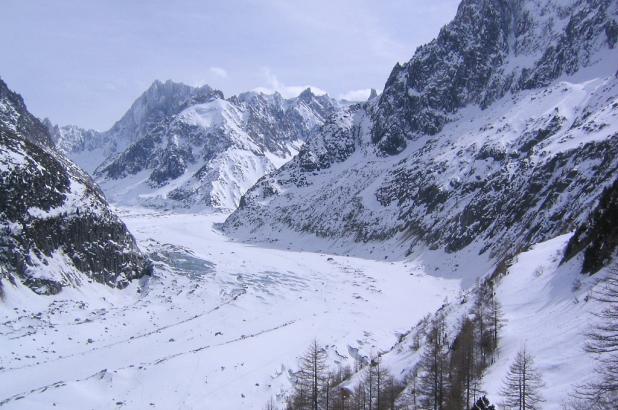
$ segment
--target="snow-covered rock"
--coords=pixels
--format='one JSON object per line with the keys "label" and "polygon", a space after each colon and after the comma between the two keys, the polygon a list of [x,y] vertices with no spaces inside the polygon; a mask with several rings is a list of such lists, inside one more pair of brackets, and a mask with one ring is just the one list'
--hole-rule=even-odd
{"label": "snow-covered rock", "polygon": [[45,294],[57,293],[65,286],[72,286],[93,280],[115,287],[124,288],[129,281],[149,273],[151,265],[142,254],[125,226],[110,209],[101,191],[86,173],[49,146],[51,139],[44,125],[28,112],[20,97],[9,90],[5,83],[0,80],[0,104],[3,114],[0,120],[0,228],[0,279],[7,278],[15,284],[18,279],[38,293]]}
{"label": "snow-covered rock", "polygon": [[4,82],[0,79],[0,125],[4,129],[32,142],[43,146],[52,147],[54,143],[51,138],[45,127],[35,116],[28,112],[22,97],[8,88]]}
{"label": "snow-covered rock", "polygon": [[111,200],[123,204],[136,204],[160,207],[203,207],[231,210],[237,206],[242,194],[264,175],[274,170],[295,155],[304,141],[335,112],[344,106],[326,95],[317,96],[308,89],[295,98],[283,99],[280,94],[267,95],[250,91],[224,100],[222,93],[207,86],[196,88],[170,81],[163,83],[156,81],[133,105],[129,111],[108,131],[101,133],[69,126],[59,127],[48,124],[59,147],[74,161],[93,174]]}
{"label": "snow-covered rock", "polygon": [[259,181],[242,199],[240,208],[227,219],[224,230],[243,239],[274,239],[284,229],[354,242],[378,242],[390,239],[409,252],[424,246],[455,252],[473,244],[492,258],[506,258],[527,246],[573,230],[584,221],[604,189],[618,177],[618,81],[616,71],[615,29],[618,3],[593,0],[563,1],[535,1],[463,0],[454,20],[442,29],[437,39],[418,49],[411,61],[394,69],[381,96],[350,108],[331,118],[290,163]]}

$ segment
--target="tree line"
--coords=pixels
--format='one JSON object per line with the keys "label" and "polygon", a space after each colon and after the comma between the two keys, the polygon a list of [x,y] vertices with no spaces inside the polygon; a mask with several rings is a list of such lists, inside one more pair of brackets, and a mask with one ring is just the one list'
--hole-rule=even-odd
{"label": "tree line", "polygon": [[[329,366],[327,349],[314,340],[299,361],[299,368],[293,379],[293,389],[286,401],[285,410],[460,410],[464,409],[485,410],[495,410],[481,387],[481,382],[486,370],[496,360],[501,332],[504,322],[501,306],[496,297],[493,282],[489,280],[477,286],[472,295],[474,299],[471,307],[453,328],[457,330],[454,335],[448,335],[447,316],[441,308],[433,317],[425,318],[414,337],[412,349],[420,351],[420,359],[415,367],[403,378],[395,378],[383,365],[380,355],[356,362],[354,371],[348,366],[339,366],[334,370]],[[541,377],[535,367],[532,355],[524,347],[516,356],[503,383],[501,406],[506,409],[531,410],[538,409],[542,401],[539,391],[543,384]],[[265,408],[271,410],[276,408],[272,400]]]}
{"label": "tree line", "polygon": [[409,377],[406,395],[401,401],[409,410],[431,409],[436,410],[453,410],[470,409],[484,393],[481,389],[481,381],[487,367],[494,362],[499,342],[499,333],[503,323],[502,311],[494,291],[493,282],[489,281],[476,287],[472,308],[459,321],[457,333],[452,338],[448,333],[446,315],[442,310],[437,312],[425,333],[425,342],[420,361]]}
{"label": "tree line", "polygon": [[598,320],[588,333],[588,340],[584,350],[593,355],[597,362],[595,377],[593,381],[577,387],[575,392],[564,407],[569,410],[614,410],[618,402],[618,264],[615,264],[608,269],[608,275],[597,290],[592,294],[592,298],[604,306],[600,313],[596,314]]}
{"label": "tree line", "polygon": [[[327,364],[328,357],[326,349],[314,340],[299,361],[299,369],[294,376],[293,385],[293,390],[287,400],[286,410],[384,410],[395,409],[395,402],[404,386],[399,382],[382,366],[380,355],[365,361],[357,361],[354,371],[348,366],[340,366],[332,371]],[[345,385],[354,374],[361,379],[352,388]],[[266,408],[270,410],[274,410],[275,406],[269,404]]]}

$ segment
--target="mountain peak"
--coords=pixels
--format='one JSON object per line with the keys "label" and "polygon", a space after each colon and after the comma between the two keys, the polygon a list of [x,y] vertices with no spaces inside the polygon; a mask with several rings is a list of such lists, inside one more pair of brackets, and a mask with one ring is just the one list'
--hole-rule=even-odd
{"label": "mountain peak", "polygon": [[164,118],[178,113],[190,105],[208,102],[217,98],[224,98],[223,93],[208,86],[194,87],[178,82],[168,80],[164,83],[156,79],[147,90],[139,96],[125,114],[108,132],[115,134],[122,134],[131,143],[136,141],[143,136],[147,129]]}
{"label": "mountain peak", "polygon": [[593,0],[567,0],[556,2],[548,0],[519,2],[517,7],[505,0],[464,0],[460,5],[454,19],[440,30],[438,37],[429,43],[418,48],[411,59],[405,64],[396,63],[385,86],[372,135],[372,139],[386,155],[401,153],[409,140],[438,133],[451,118],[453,113],[468,104],[485,108],[511,91],[536,88],[547,85],[563,74],[572,74],[581,68],[594,63],[592,56],[602,48],[611,47],[613,43],[606,39],[617,11],[614,2]]}
{"label": "mountain peak", "polygon": [[53,142],[44,124],[27,110],[26,105],[21,95],[9,89],[6,83],[0,77],[0,129],[5,129],[13,132],[22,138],[27,139],[39,145],[48,146],[53,146]]}
{"label": "mountain peak", "polygon": [[302,91],[298,96],[299,99],[304,100],[309,100],[315,98],[315,95],[312,90],[311,87],[308,87]]}

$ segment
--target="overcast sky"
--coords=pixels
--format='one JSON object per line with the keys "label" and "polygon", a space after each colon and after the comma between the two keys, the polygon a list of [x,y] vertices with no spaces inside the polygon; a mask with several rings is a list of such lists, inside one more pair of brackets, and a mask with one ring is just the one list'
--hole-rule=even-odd
{"label": "overcast sky", "polygon": [[276,90],[290,97],[308,84],[335,97],[363,98],[371,87],[381,90],[394,64],[409,60],[416,47],[431,40],[455,14],[458,0],[319,0],[304,1],[284,0],[47,0],[1,0],[0,50],[0,75],[12,89],[21,93],[32,113],[60,124],[73,124],[101,130],[108,129],[155,79],[171,79],[193,85],[208,84],[223,91],[228,96],[251,89]]}

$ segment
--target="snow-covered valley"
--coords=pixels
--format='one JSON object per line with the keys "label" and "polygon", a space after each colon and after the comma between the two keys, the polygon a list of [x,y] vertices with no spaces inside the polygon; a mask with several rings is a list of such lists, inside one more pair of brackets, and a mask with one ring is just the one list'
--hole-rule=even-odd
{"label": "snow-covered valley", "polygon": [[[419,321],[442,307],[454,333],[471,300],[461,279],[448,278],[448,265],[430,269],[419,257],[391,261],[307,251],[258,246],[232,241],[215,228],[226,214],[192,214],[164,213],[142,208],[119,208],[119,214],[155,263],[155,274],[150,278],[132,282],[129,288],[120,290],[93,283],[63,290],[60,294],[37,299],[25,286],[6,287],[0,327],[0,406],[8,409],[45,408],[79,409],[152,408],[261,409],[271,398],[281,404],[289,392],[292,373],[298,369],[298,358],[314,338],[326,346],[331,363],[354,366],[355,359],[383,353],[384,365],[397,377],[405,377],[418,361],[418,350],[413,344]],[[600,276],[586,279],[574,289],[581,260],[558,266],[568,235],[563,235],[518,256],[497,290],[506,317],[499,357],[482,382],[491,397],[499,397],[502,380],[514,355],[524,342],[540,359],[539,366],[548,385],[543,391],[548,409],[558,409],[577,383],[590,379],[595,362],[583,350],[584,330],[600,306],[586,297]],[[454,264],[451,254],[432,256]],[[470,263],[468,281],[475,268]],[[491,271],[477,270],[479,277]]]}
{"label": "snow-covered valley", "polygon": [[[23,97],[0,79],[0,409],[71,409],[502,410],[615,410],[618,393],[618,3],[610,0],[462,0],[453,19],[405,63],[396,63],[379,95],[373,88],[364,102],[335,99],[312,86],[286,87],[272,75],[272,86],[229,95],[208,85],[155,80],[108,131],[57,125],[30,112]],[[221,80],[228,73],[217,67]]]}
{"label": "snow-covered valley", "polygon": [[143,209],[125,208],[119,212],[140,245],[155,261],[155,275],[142,283],[135,281],[126,290],[115,290],[96,283],[68,289],[55,296],[35,299],[26,287],[7,288],[0,320],[0,367],[0,406],[7,408],[60,408],[64,409],[157,408],[259,409],[269,399],[289,388],[289,372],[297,368],[297,358],[314,338],[327,345],[332,359],[353,364],[355,354],[367,355],[388,349],[423,316],[436,310],[446,299],[453,300],[460,291],[460,280],[429,276],[419,264],[409,261],[392,262],[308,252],[259,247],[230,241],[213,227],[213,223],[223,221],[224,214],[172,214]]}

